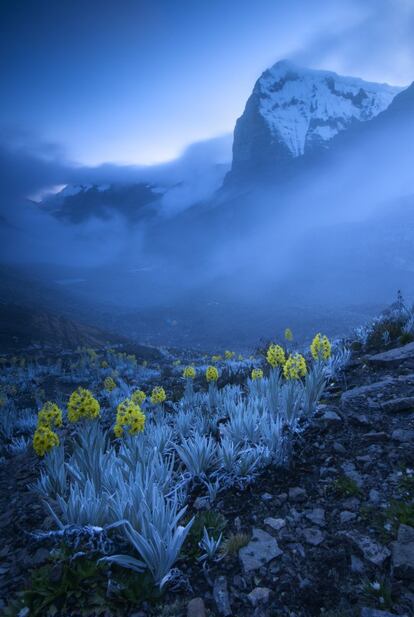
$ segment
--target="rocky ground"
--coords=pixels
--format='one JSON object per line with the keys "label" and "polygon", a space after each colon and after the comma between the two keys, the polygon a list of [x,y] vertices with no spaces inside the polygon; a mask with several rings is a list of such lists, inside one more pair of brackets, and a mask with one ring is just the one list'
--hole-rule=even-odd
{"label": "rocky ground", "polygon": [[[203,567],[188,560],[177,564],[188,578],[189,585],[176,593],[168,592],[161,606],[154,607],[145,603],[130,617],[173,616],[203,617],[207,614],[226,617],[320,617],[387,617],[391,615],[414,616],[414,342],[403,347],[368,356],[355,354],[340,383],[330,384],[324,396],[324,402],[310,426],[294,439],[291,463],[288,469],[268,469],[249,489],[222,494],[213,508],[226,518],[225,534],[247,534],[247,545]],[[0,532],[1,536],[0,597],[4,607],[12,593],[26,585],[27,571],[47,560],[47,550],[32,541],[27,532],[42,526],[45,511],[26,486],[37,474],[35,457],[28,451],[0,469]],[[195,500],[194,511],[202,512],[203,504]],[[112,612],[95,613],[109,617]]]}

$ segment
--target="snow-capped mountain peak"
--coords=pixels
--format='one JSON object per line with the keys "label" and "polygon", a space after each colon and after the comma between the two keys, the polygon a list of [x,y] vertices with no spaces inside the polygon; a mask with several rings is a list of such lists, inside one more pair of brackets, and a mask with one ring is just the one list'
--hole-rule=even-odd
{"label": "snow-capped mountain peak", "polygon": [[333,72],[299,68],[289,61],[280,61],[263,74],[257,83],[260,100],[260,112],[274,135],[280,136],[293,156],[299,156],[305,153],[305,149],[321,142],[327,142],[339,132],[347,128],[354,120],[363,121],[369,120],[388,107],[394,97],[402,88],[381,84],[366,82],[359,78],[343,77]]}
{"label": "snow-capped mountain peak", "polygon": [[357,122],[369,121],[389,106],[395,96],[405,88],[369,82],[358,78],[341,76],[333,72],[299,67],[287,60],[282,60],[263,73],[256,83],[243,114],[237,122],[234,135],[233,156],[233,171],[247,164],[250,168],[259,164],[265,160],[275,162],[279,160],[299,157],[315,149],[329,147],[329,142],[340,132],[345,130]]}

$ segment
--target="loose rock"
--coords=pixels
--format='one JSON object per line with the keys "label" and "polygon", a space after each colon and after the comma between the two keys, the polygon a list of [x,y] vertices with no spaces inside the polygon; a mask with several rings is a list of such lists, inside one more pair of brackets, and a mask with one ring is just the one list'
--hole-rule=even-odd
{"label": "loose rock", "polygon": [[259,604],[268,602],[271,591],[269,588],[263,587],[255,587],[248,595],[248,597],[253,606],[257,606]]}
{"label": "loose rock", "polygon": [[220,576],[214,581],[213,590],[213,596],[217,606],[219,613],[224,617],[229,617],[232,613],[226,578],[225,576]]}
{"label": "loose rock", "polygon": [[289,488],[289,500],[292,502],[296,503],[300,503],[305,501],[307,497],[307,491],[303,488],[299,487]]}
{"label": "loose rock", "polygon": [[187,609],[187,617],[206,617],[206,611],[204,602],[202,598],[197,597],[192,599],[188,604]]}
{"label": "loose rock", "polygon": [[282,554],[283,552],[279,547],[275,538],[268,533],[260,529],[254,528],[251,541],[244,547],[239,550],[239,557],[246,572],[260,568],[268,562]]}
{"label": "loose rock", "polygon": [[362,554],[366,560],[378,566],[382,565],[391,554],[390,550],[368,537],[361,534],[357,531],[353,530],[353,531],[340,532],[339,535],[349,540]]}
{"label": "loose rock", "polygon": [[395,578],[414,580],[414,528],[403,524],[399,526],[397,541],[392,544],[392,564]]}

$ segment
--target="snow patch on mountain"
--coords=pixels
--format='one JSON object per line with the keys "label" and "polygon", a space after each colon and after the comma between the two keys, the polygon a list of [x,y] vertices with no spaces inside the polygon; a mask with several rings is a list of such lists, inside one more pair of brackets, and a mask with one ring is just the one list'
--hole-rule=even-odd
{"label": "snow patch on mountain", "polygon": [[254,92],[258,100],[258,110],[268,126],[272,136],[285,144],[293,157],[301,156],[309,149],[315,146],[326,145],[335,135],[348,128],[354,121],[368,121],[387,108],[395,96],[405,88],[368,82],[358,78],[340,76],[334,72],[300,68],[287,60],[279,62],[263,73],[256,84]]}

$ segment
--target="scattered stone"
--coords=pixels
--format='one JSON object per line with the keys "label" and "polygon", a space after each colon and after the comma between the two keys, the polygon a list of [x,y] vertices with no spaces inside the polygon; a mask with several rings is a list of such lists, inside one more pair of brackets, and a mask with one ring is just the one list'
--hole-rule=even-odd
{"label": "scattered stone", "polygon": [[381,406],[383,411],[390,413],[394,413],[405,412],[410,410],[414,410],[414,397],[400,397],[402,398],[397,398],[384,402]]}
{"label": "scattered stone", "polygon": [[229,617],[232,613],[226,578],[225,576],[220,576],[215,579],[213,587],[213,596],[217,606],[219,613],[225,617]]}
{"label": "scattered stone", "polygon": [[372,503],[376,504],[380,503],[381,499],[381,494],[375,489],[371,489],[369,492],[369,499]]}
{"label": "scattered stone", "polygon": [[363,485],[363,480],[360,474],[356,469],[354,463],[347,461],[341,465],[341,467],[345,475],[356,483],[360,489]]}
{"label": "scattered stone", "polygon": [[281,518],[277,518],[269,517],[264,520],[264,523],[276,531],[278,531],[284,527],[285,527],[286,523],[287,522],[283,519]]}
{"label": "scattered stone", "polygon": [[334,451],[340,454],[346,454],[346,448],[339,442],[334,442],[333,447]]}
{"label": "scattered stone", "polygon": [[342,503],[343,507],[347,510],[355,511],[359,509],[360,504],[360,500],[358,498],[354,497],[350,497],[345,499]]}
{"label": "scattered stone", "polygon": [[361,574],[365,570],[363,562],[356,556],[355,555],[351,555],[351,570],[352,572]]}
{"label": "scattered stone", "polygon": [[315,508],[309,512],[305,513],[305,517],[313,523],[322,527],[326,525],[325,518],[325,510],[321,508]]}
{"label": "scattered stone", "polygon": [[414,580],[414,528],[403,524],[399,527],[398,532],[397,541],[392,543],[392,565],[395,578]]}
{"label": "scattered stone", "polygon": [[206,610],[204,602],[202,598],[198,597],[193,599],[188,603],[187,610],[187,617],[206,617]]}
{"label": "scattered stone", "polygon": [[300,543],[296,542],[298,543],[291,543],[288,545],[291,551],[295,554],[299,555],[303,558],[307,557],[306,556],[306,552],[304,546]]}
{"label": "scattered stone", "polygon": [[368,443],[383,443],[388,441],[389,437],[388,433],[383,432],[379,432],[371,431],[371,432],[364,434],[362,437],[363,440]]}
{"label": "scattered stone", "polygon": [[341,524],[345,524],[355,520],[356,516],[356,514],[352,512],[348,511],[342,511],[340,514],[340,522]]}
{"label": "scattered stone", "polygon": [[371,364],[379,366],[399,366],[402,362],[406,362],[409,364],[414,363],[414,342],[412,342],[400,347],[377,354],[369,356],[366,360]]}
{"label": "scattered stone", "polygon": [[337,474],[337,469],[333,467],[321,467],[320,470],[320,476],[321,478],[325,478]]}
{"label": "scattered stone", "polygon": [[300,503],[306,501],[307,497],[307,491],[303,488],[299,487],[289,488],[289,500],[295,503]]}
{"label": "scattered stone", "polygon": [[368,607],[363,607],[361,610],[361,617],[396,617],[395,613],[391,613],[387,611],[384,611]]}
{"label": "scattered stone", "polygon": [[329,410],[322,415],[321,419],[325,424],[332,425],[338,425],[342,424],[343,420],[342,419],[335,411]]}
{"label": "scattered stone", "polygon": [[254,528],[250,542],[239,550],[239,557],[246,572],[257,569],[261,567],[268,562],[282,554],[283,552],[279,547],[275,538],[263,530]]}
{"label": "scattered stone", "polygon": [[307,528],[303,530],[303,535],[307,543],[316,546],[320,545],[324,540],[325,536],[321,531],[320,529],[315,527],[316,528]]}
{"label": "scattered stone", "polygon": [[297,511],[296,508],[292,507],[287,518],[287,520],[293,524],[298,524],[302,518],[303,514]]}
{"label": "scattered stone", "polygon": [[366,414],[363,414],[359,412],[353,414],[349,416],[349,420],[352,425],[359,427],[367,427],[372,426],[372,422],[369,419]]}
{"label": "scattered stone", "polygon": [[273,495],[270,495],[272,494],[265,492],[267,493],[262,494],[261,499],[264,501],[271,501],[273,499]]}
{"label": "scattered stone", "polygon": [[372,462],[372,459],[370,455],[368,454],[360,456],[355,457],[357,458],[355,459],[360,463],[367,463]]}
{"label": "scattered stone", "polygon": [[361,553],[366,560],[380,567],[391,554],[390,550],[368,537],[363,535],[355,530],[350,531],[345,531],[337,534],[349,540]]}
{"label": "scattered stone", "polygon": [[257,606],[258,604],[263,603],[263,604],[268,602],[271,591],[268,587],[255,587],[248,595],[248,597],[253,606]]}
{"label": "scattered stone", "polygon": [[401,443],[407,443],[413,441],[414,443],[414,430],[397,429],[393,431],[392,435],[392,439]]}
{"label": "scattered stone", "polygon": [[[341,395],[341,404],[343,408],[356,408],[358,411],[362,408],[366,407],[370,397],[376,396],[382,392],[387,392],[393,386],[398,385],[398,379],[386,378],[384,380],[348,390]],[[370,403],[375,408],[380,408],[380,404]]]}

